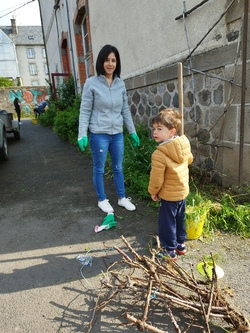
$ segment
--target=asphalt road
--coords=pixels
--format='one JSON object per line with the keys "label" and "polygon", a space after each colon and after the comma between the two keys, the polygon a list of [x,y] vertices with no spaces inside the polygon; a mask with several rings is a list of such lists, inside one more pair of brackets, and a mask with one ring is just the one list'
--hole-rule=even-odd
{"label": "asphalt road", "polygon": [[[141,246],[141,239],[145,244],[141,231],[145,230],[142,221],[146,215],[140,204],[135,212],[129,212],[118,206],[112,181],[107,181],[107,191],[110,201],[114,207],[118,223],[116,228],[95,234],[93,230],[95,225],[100,225],[106,215],[97,206],[97,200],[92,183],[92,163],[91,158],[69,143],[61,141],[50,129],[34,124],[29,120],[22,120],[20,141],[15,141],[11,134],[8,138],[9,152],[9,160],[0,163],[0,287],[0,332],[6,333],[19,332],[25,333],[60,332],[82,332],[83,324],[89,320],[89,308],[91,301],[85,301],[87,293],[93,298],[91,290],[99,287],[99,273],[118,257],[115,251],[109,251],[108,257],[105,248],[111,248],[115,243],[119,246],[123,244],[120,238],[122,233]],[[84,267],[84,279],[80,271],[81,266],[76,259],[76,255],[85,255],[89,249],[93,260],[93,267]],[[93,332],[107,331],[98,324]],[[131,225],[137,225],[138,236]],[[151,223],[153,232],[156,223]]]}
{"label": "asphalt road", "polygon": [[[129,212],[118,206],[113,183],[110,179],[106,181],[107,194],[115,210],[117,224],[115,228],[95,234],[94,227],[101,224],[105,215],[97,206],[97,201],[92,182],[92,163],[91,158],[66,142],[61,141],[51,130],[32,123],[29,119],[21,121],[21,141],[15,141],[11,134],[8,139],[10,160],[0,163],[0,333],[49,333],[88,332],[88,327],[83,325],[90,321],[100,285],[100,277],[110,264],[122,257],[113,249],[114,245],[126,250],[120,235],[125,236],[136,250],[147,254],[147,246],[157,232],[157,220],[158,210],[149,207],[133,198],[133,193],[129,193],[137,207],[137,211]],[[223,236],[210,243],[195,241],[188,242],[188,254],[177,261],[186,265],[194,264],[205,254],[209,254],[211,250],[216,251],[222,259],[222,266],[225,271],[225,281],[234,292],[237,305],[249,315],[249,241]],[[91,333],[108,332],[139,332],[135,326],[114,325],[114,316],[121,313],[122,305],[118,302],[115,306],[103,311],[93,325]],[[82,268],[75,256],[87,254],[92,256],[93,264]],[[220,333],[225,331],[216,326],[212,332]],[[173,326],[169,320],[169,332],[173,332]],[[192,333],[201,332],[201,330],[192,328]],[[166,317],[161,315],[160,318],[165,321]]]}

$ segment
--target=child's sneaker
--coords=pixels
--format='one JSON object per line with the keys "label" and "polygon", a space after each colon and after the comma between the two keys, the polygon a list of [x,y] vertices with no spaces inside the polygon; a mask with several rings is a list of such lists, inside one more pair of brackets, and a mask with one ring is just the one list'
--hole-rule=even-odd
{"label": "child's sneaker", "polygon": [[161,251],[156,254],[156,257],[161,259],[166,258],[164,259],[171,258],[172,260],[176,260],[177,258],[177,256],[175,250],[169,251],[165,249],[162,249]]}
{"label": "child's sneaker", "polygon": [[176,250],[177,254],[182,255],[186,254],[187,250],[185,244],[178,244]]}

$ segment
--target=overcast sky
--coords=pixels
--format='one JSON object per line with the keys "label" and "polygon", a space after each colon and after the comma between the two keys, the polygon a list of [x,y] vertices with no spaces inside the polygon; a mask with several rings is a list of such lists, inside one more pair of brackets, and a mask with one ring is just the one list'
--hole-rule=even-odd
{"label": "overcast sky", "polygon": [[14,16],[16,20],[18,26],[23,25],[21,26],[36,25],[41,25],[40,17],[38,0],[33,0],[35,1],[29,0],[0,0],[0,26],[10,26],[11,24],[10,19]]}

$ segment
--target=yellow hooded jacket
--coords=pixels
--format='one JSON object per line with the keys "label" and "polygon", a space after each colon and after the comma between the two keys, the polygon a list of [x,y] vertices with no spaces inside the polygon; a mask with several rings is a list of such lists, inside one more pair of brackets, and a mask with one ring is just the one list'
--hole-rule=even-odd
{"label": "yellow hooded jacket", "polygon": [[193,157],[189,141],[185,135],[183,135],[158,146],[152,155],[151,160],[152,164],[151,165],[150,179],[148,189],[149,194],[157,194],[161,198],[168,201],[179,201],[185,199],[189,192],[189,170],[188,165],[192,163]]}

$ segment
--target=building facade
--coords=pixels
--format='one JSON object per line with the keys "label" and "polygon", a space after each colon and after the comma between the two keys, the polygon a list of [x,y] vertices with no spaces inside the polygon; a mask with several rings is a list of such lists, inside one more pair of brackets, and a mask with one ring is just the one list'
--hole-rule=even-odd
{"label": "building facade", "polygon": [[[249,0],[196,1],[148,0],[139,1],[129,0],[77,0],[73,1],[63,0],[39,0],[42,24],[51,80],[55,89],[65,75],[72,74],[75,79],[76,91],[80,92],[87,77],[95,74],[95,62],[99,51],[104,44],[113,44],[119,49],[122,63],[122,76],[126,84],[132,113],[136,121],[145,123],[151,129],[151,118],[163,108],[170,106],[180,107],[180,100],[183,101],[184,133],[190,138],[196,166],[207,172],[225,185],[250,182],[250,135],[248,129],[250,121],[250,72],[249,17]],[[180,81],[178,77],[178,66],[181,62],[183,69],[183,95],[180,99]]]}
{"label": "building facade", "polygon": [[[16,85],[25,86],[48,86],[49,79],[47,61],[43,38],[42,30],[41,26],[16,26],[16,21],[13,17],[11,20],[11,26],[0,26],[0,30],[1,36],[6,36],[10,43],[1,43],[0,46],[3,51],[2,55],[9,52],[10,47],[13,49],[11,53],[14,59],[12,60],[12,66],[10,63],[10,59],[1,59],[3,56],[0,58],[0,76],[14,79]],[[6,64],[8,64],[8,74],[6,71]]]}

